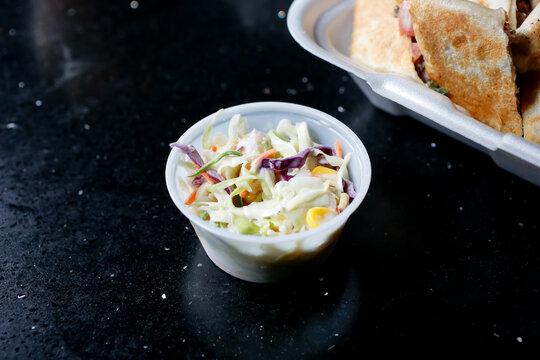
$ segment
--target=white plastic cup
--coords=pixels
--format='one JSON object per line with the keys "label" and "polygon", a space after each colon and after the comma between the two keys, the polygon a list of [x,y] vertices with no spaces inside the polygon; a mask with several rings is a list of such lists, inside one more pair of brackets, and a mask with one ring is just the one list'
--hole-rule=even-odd
{"label": "white plastic cup", "polygon": [[[331,220],[313,229],[295,234],[268,237],[233,233],[203,220],[191,211],[184,203],[189,195],[180,190],[178,184],[178,176],[185,176],[185,172],[177,165],[182,153],[176,148],[171,150],[166,166],[165,176],[167,188],[173,201],[178,208],[190,221],[202,245],[210,259],[220,268],[231,275],[244,280],[261,283],[278,281],[300,270],[304,270],[317,265],[326,259],[332,250],[349,217],[359,207],[367,192],[371,178],[371,167],[368,154],[363,144],[353,131],[337,119],[323,112],[301,105],[279,102],[256,102],[225,108],[213,125],[213,132],[227,133],[228,123],[233,115],[239,114],[247,120],[249,129],[257,129],[264,132],[275,129],[279,121],[285,118],[294,123],[306,121],[312,139],[321,145],[333,146],[336,139],[340,140],[344,154],[352,154],[348,168],[350,177],[357,195],[345,210]],[[202,149],[202,135],[205,127],[215,114],[211,114],[190,127],[177,141],[181,143],[194,145],[198,149]]]}

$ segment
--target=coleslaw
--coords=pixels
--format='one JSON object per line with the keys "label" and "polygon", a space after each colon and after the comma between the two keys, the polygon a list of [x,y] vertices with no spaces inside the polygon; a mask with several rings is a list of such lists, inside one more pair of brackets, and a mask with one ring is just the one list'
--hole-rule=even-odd
{"label": "coleslaw", "polygon": [[187,196],[185,203],[189,209],[203,219],[231,232],[264,236],[275,236],[302,232],[318,226],[332,219],[345,209],[356,194],[347,169],[352,154],[343,154],[339,140],[331,147],[315,143],[309,135],[309,130],[305,122],[292,123],[286,119],[281,119],[276,128],[265,133],[255,129],[249,131],[247,121],[238,114],[234,115],[229,122],[227,135],[220,133],[212,134],[212,126],[221,111],[207,124],[202,137],[202,148],[199,152],[192,144],[171,143],[170,147],[177,148],[184,154],[178,165],[186,175],[178,176],[178,186]]}

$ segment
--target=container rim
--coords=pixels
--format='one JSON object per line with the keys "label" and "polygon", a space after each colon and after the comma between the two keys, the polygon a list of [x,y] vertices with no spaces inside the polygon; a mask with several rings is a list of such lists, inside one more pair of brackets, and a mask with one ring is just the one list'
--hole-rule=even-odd
{"label": "container rim", "polygon": [[[238,242],[271,244],[301,240],[307,236],[315,236],[334,231],[347,221],[354,211],[359,207],[366,195],[371,181],[371,164],[366,148],[356,134],[347,126],[335,118],[321,111],[306,106],[283,102],[255,102],[238,105],[224,109],[221,118],[228,119],[236,113],[248,115],[250,113],[268,111],[291,112],[305,117],[312,120],[322,120],[331,124],[344,138],[348,138],[347,143],[354,147],[356,156],[361,168],[360,183],[354,183],[357,195],[344,211],[331,220],[314,229],[287,235],[270,236],[248,235],[235,233],[217,227],[204,221],[197,216],[184,204],[179,195],[176,183],[176,171],[180,149],[174,148],[170,151],[166,164],[165,173],[166,185],[170,196],[177,208],[193,223],[216,236]],[[202,133],[208,121],[214,117],[215,112],[198,121],[182,134],[178,141],[190,140],[195,138]]]}

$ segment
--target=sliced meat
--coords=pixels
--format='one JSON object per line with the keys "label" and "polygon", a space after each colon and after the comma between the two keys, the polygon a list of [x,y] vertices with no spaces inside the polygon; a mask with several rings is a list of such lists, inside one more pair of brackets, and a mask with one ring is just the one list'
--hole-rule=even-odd
{"label": "sliced meat", "polygon": [[[416,62],[422,55],[417,42],[416,41],[411,41],[411,51],[413,62]],[[413,38],[411,38],[411,40],[415,39]]]}
{"label": "sliced meat", "polygon": [[516,15],[517,29],[522,24],[530,13],[531,11],[531,7],[528,1],[526,0],[516,0]]}
{"label": "sliced meat", "polygon": [[399,28],[402,35],[410,36],[410,37],[414,36],[414,31],[410,13],[410,5],[407,0],[403,0],[399,8],[398,12]]}
{"label": "sliced meat", "polygon": [[431,84],[432,82],[429,77],[425,68],[425,62],[423,56],[419,56],[421,57],[419,58],[414,62],[416,71],[419,77],[423,82],[427,84]]}

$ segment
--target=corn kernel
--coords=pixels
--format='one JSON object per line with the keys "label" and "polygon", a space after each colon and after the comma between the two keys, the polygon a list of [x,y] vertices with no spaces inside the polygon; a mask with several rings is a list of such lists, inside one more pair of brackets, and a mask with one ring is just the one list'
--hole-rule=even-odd
{"label": "corn kernel", "polygon": [[334,170],[323,166],[316,166],[312,171],[313,174],[318,175],[337,175],[337,171]]}
{"label": "corn kernel", "polygon": [[319,226],[325,222],[336,216],[337,214],[333,209],[322,207],[315,207],[308,210],[306,214],[306,222],[310,228],[314,228]]}

